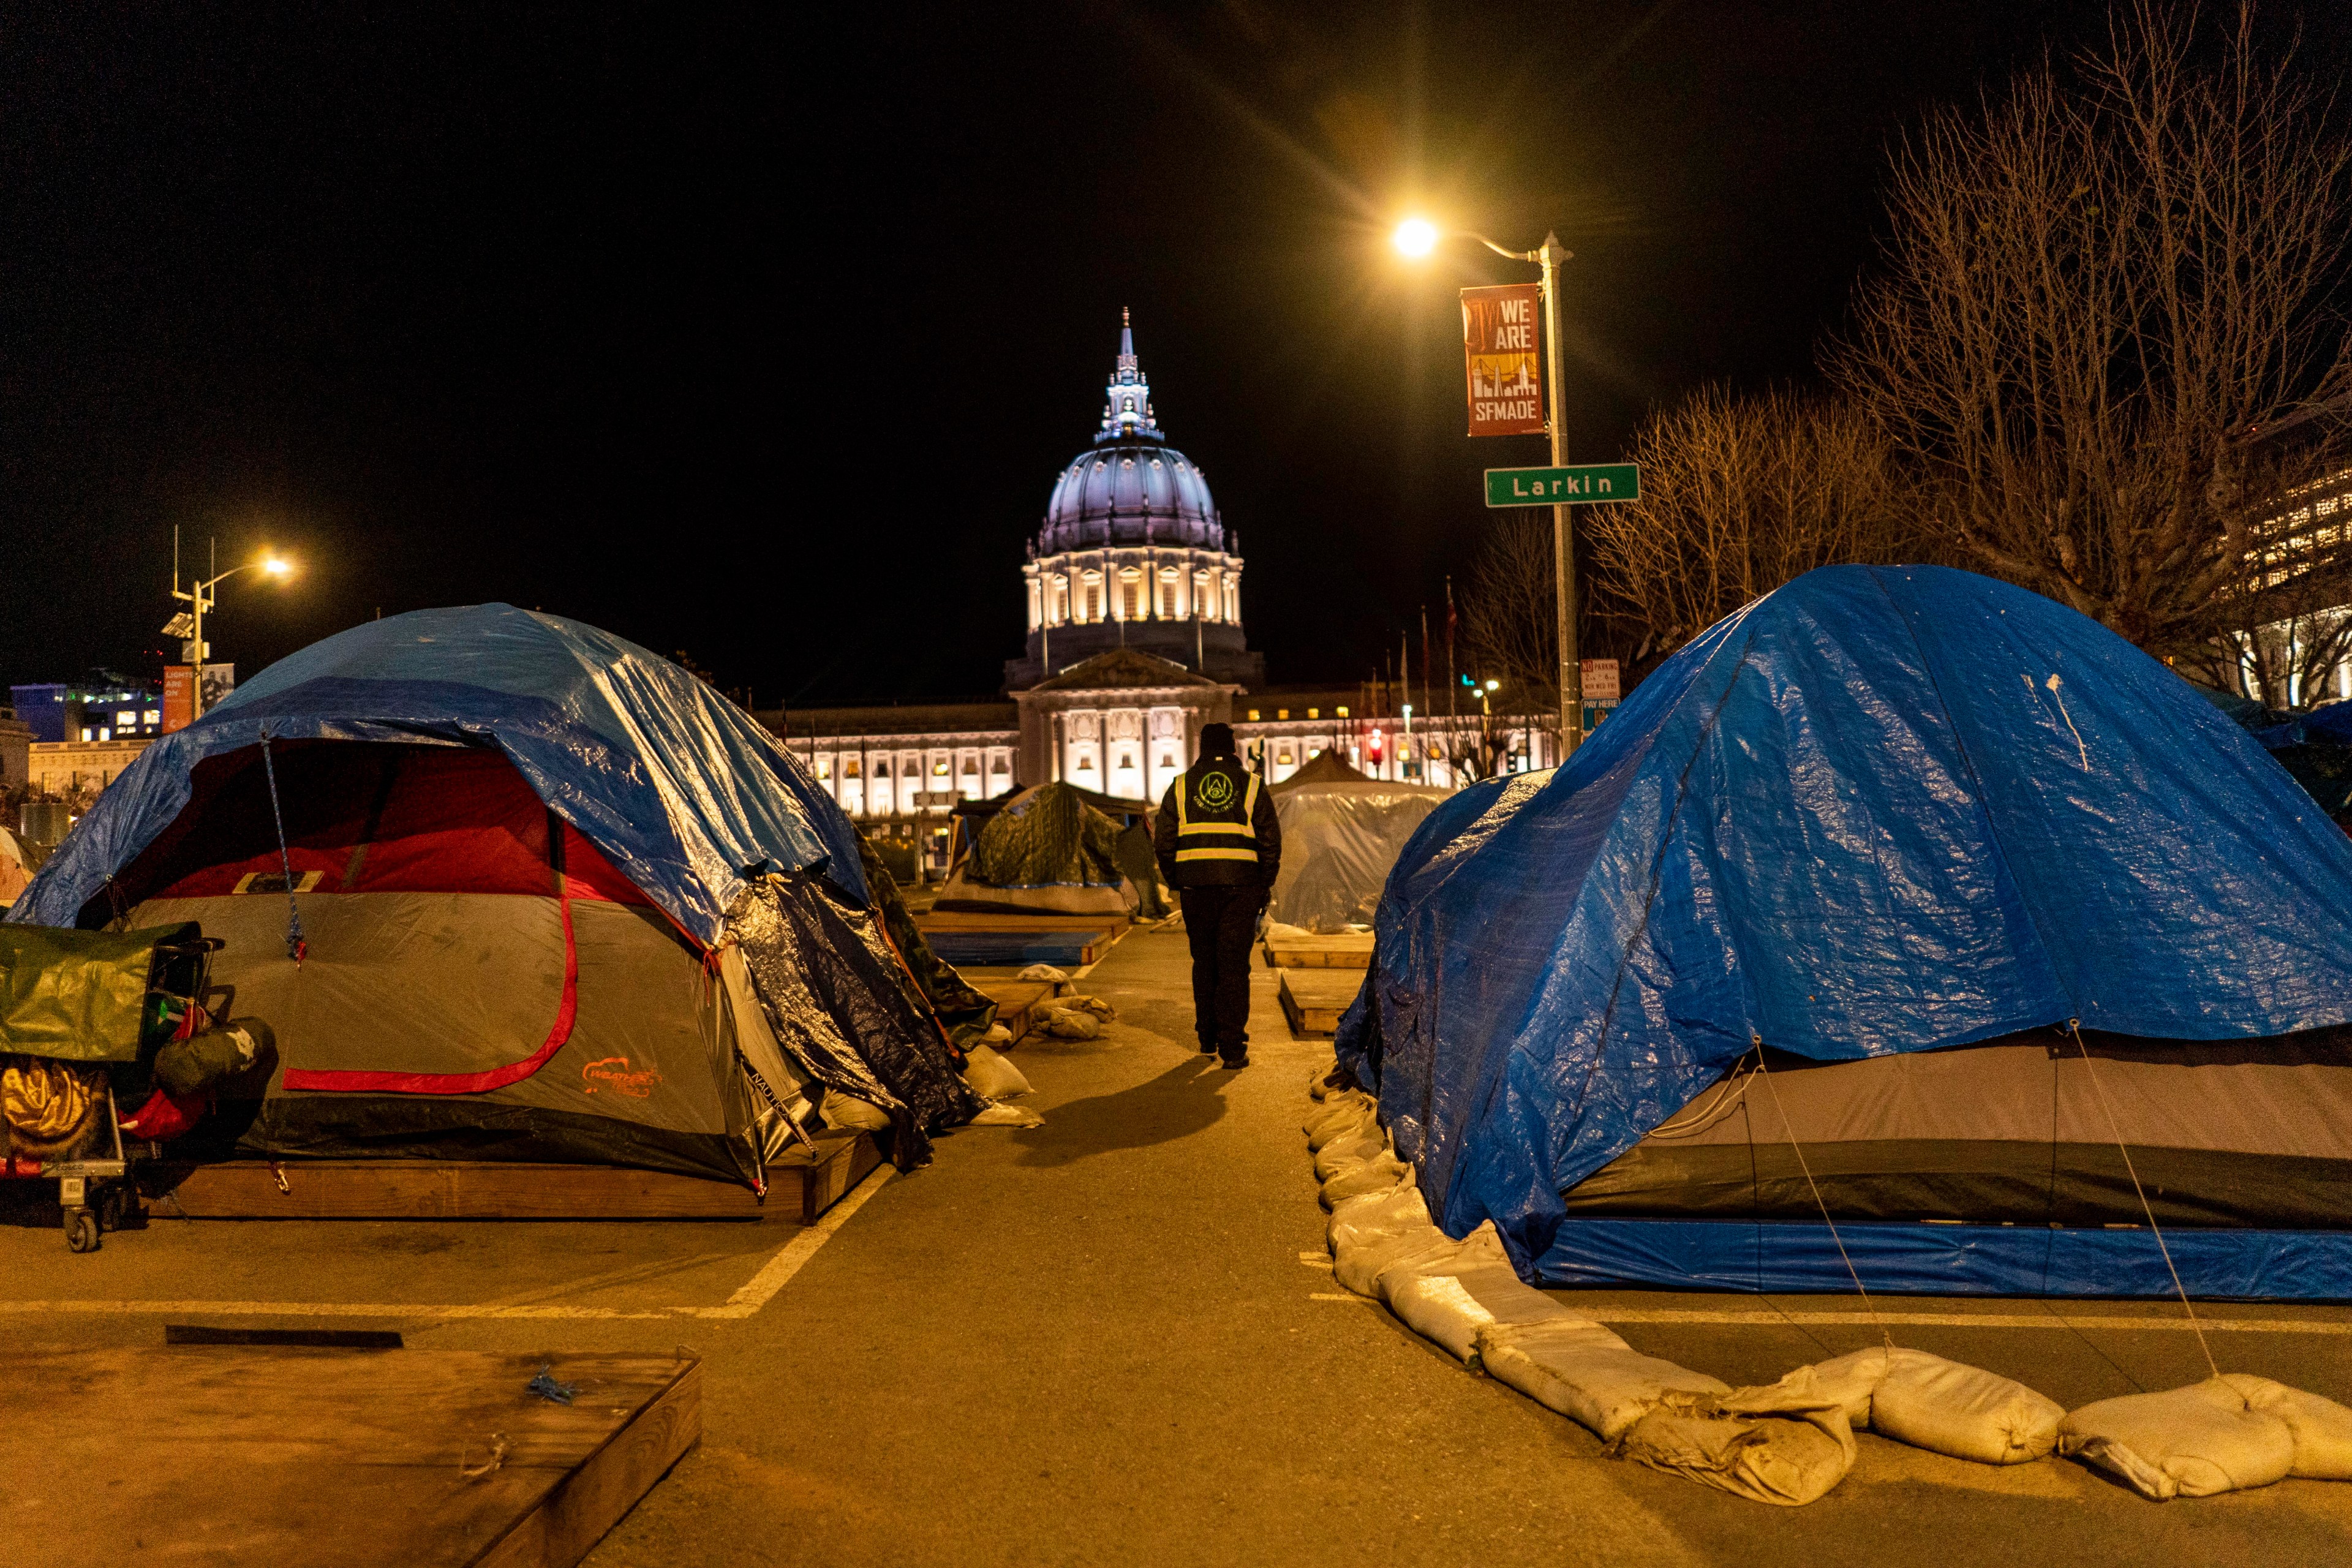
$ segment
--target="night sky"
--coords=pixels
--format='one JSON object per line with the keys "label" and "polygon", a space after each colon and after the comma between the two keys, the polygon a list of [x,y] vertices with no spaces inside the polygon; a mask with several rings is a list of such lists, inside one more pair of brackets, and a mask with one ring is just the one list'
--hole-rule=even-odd
{"label": "night sky", "polygon": [[1410,271],[1383,245],[1394,218],[1414,208],[1530,247],[1552,226],[1570,247],[1570,456],[1611,458],[1644,408],[1706,380],[1805,379],[1873,251],[1885,144],[1916,117],[2102,25],[2098,6],[1986,3],[1346,6],[1244,3],[1213,5],[645,7],[597,21],[587,7],[62,7],[0,28],[0,679],[65,679],[93,665],[160,669],[173,524],[194,550],[216,532],[226,565],[277,544],[305,567],[289,589],[242,577],[225,587],[213,645],[244,672],[375,613],[499,598],[583,618],[702,665],[761,704],[988,694],[1023,635],[1017,569],[1056,473],[1093,434],[1124,304],[1170,439],[1202,466],[1246,556],[1244,620],[1277,682],[1360,679],[1487,528],[1476,470],[1542,458],[1541,438],[1465,438],[1455,289],[1532,274],[1460,246]]}

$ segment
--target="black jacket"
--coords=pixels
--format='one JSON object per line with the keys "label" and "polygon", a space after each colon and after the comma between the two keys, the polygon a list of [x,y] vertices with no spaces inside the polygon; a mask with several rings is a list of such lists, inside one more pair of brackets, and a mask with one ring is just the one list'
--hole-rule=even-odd
{"label": "black jacket", "polygon": [[[1249,886],[1270,889],[1276,879],[1282,850],[1279,823],[1269,789],[1234,756],[1203,757],[1166,792],[1155,822],[1154,850],[1162,877],[1171,887]],[[1197,851],[1213,845],[1223,852],[1205,857]],[[1179,830],[1188,821],[1195,830],[1188,836]],[[1236,853],[1245,847],[1255,850],[1253,858]]]}

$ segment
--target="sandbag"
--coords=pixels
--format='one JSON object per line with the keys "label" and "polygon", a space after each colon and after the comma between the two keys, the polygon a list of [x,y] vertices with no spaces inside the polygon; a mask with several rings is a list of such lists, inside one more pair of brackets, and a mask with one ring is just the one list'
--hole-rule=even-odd
{"label": "sandbag", "polygon": [[1888,1368],[1876,1388],[1869,1419],[1870,1427],[1883,1436],[1937,1453],[1986,1464],[2014,1464],[2044,1458],[2054,1448],[2064,1410],[2054,1402],[2013,1380],[1915,1350],[1897,1349],[1886,1353]]}
{"label": "sandbag", "polygon": [[1334,1102],[1330,1108],[1306,1123],[1303,1128],[1310,1152],[1318,1152],[1327,1144],[1340,1137],[1378,1131],[1378,1106],[1368,1097]]}
{"label": "sandbag", "polygon": [[1333,1208],[1339,1202],[1369,1194],[1386,1191],[1415,1177],[1413,1167],[1397,1159],[1392,1152],[1384,1148],[1379,1155],[1321,1184],[1318,1200],[1326,1210]]}
{"label": "sandbag", "polygon": [[1671,1394],[1631,1426],[1614,1449],[1620,1456],[1756,1501],[1795,1507],[1813,1500],[1830,1490],[1851,1468],[1857,1449],[1842,1405],[1832,1399],[1775,1386],[1727,1395]]}
{"label": "sandbag", "polygon": [[984,1107],[971,1121],[972,1126],[1008,1126],[1026,1128],[1044,1125],[1045,1118],[1036,1111],[1007,1103],[992,1103]]}
{"label": "sandbag", "polygon": [[2294,1457],[2291,1474],[2301,1479],[2352,1479],[2352,1409],[2325,1397],[2248,1374],[2223,1374],[2222,1380],[2243,1397],[2249,1410],[2284,1420],[2294,1438]]}
{"label": "sandbag", "polygon": [[1043,1010],[1034,1015],[1048,1035],[1055,1038],[1090,1040],[1099,1038],[1101,1031],[1101,1020],[1087,1010],[1055,1007]]}
{"label": "sandbag", "polygon": [[1066,972],[1053,965],[1040,963],[1028,965],[1016,972],[1015,979],[1026,982],[1043,982],[1054,984],[1057,988],[1070,984],[1070,978]]}
{"label": "sandbag", "polygon": [[1864,1430],[1872,1426],[1874,1395],[1889,1369],[1891,1350],[1882,1345],[1799,1368],[1780,1380],[1780,1385],[1790,1385],[1801,1376],[1809,1380],[1808,1385],[1824,1396],[1837,1401],[1844,1411],[1852,1429]]}
{"label": "sandbag", "polygon": [[1669,1395],[1726,1394],[1731,1390],[1720,1380],[1632,1350],[1619,1336],[1600,1324],[1576,1319],[1562,1310],[1556,1319],[1517,1323],[1497,1323],[1480,1329],[1474,1346],[1477,1364],[1492,1377],[1588,1428],[1606,1442],[1614,1442]]}
{"label": "sandbag", "polygon": [[1313,1172],[1318,1183],[1327,1181],[1388,1151],[1388,1142],[1384,1134],[1372,1130],[1334,1139],[1315,1154],[1312,1163]]}
{"label": "sandbag", "polygon": [[968,1087],[982,1100],[993,1102],[1013,1099],[1032,1091],[1032,1086],[1019,1069],[987,1045],[974,1045],[967,1051],[967,1065],[963,1077]]}
{"label": "sandbag", "polygon": [[820,1114],[827,1128],[839,1131],[883,1132],[892,1127],[890,1117],[877,1106],[828,1088],[824,1093],[820,1105]]}
{"label": "sandbag", "polygon": [[2159,1393],[2121,1396],[2088,1405],[2067,1415],[2060,1426],[2058,1451],[2111,1472],[2151,1500],[2203,1496],[2270,1485],[2292,1473],[2295,1463],[2295,1433],[2282,1415],[2248,1408],[2246,1394],[2228,1379],[2218,1377],[2189,1386]]}
{"label": "sandbag", "polygon": [[1450,1256],[1434,1253],[1394,1262],[1376,1277],[1376,1286],[1396,1317],[1466,1363],[1476,1358],[1478,1333],[1491,1328],[1521,1328],[1570,1318],[1554,1300],[1520,1281],[1504,1252],[1498,1233],[1487,1221]]}
{"label": "sandbag", "polygon": [[1430,1221],[1427,1208],[1417,1184],[1402,1186],[1388,1194],[1337,1204],[1328,1233],[1330,1240],[1335,1280],[1359,1295],[1376,1296],[1379,1275],[1393,1264],[1412,1258],[1447,1255],[1459,1247]]}

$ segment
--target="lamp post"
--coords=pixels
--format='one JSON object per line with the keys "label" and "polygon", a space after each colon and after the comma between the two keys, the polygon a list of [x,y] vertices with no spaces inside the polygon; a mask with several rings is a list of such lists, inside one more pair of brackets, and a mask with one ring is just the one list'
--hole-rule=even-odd
{"label": "lamp post", "polygon": [[[1576,749],[1582,738],[1580,668],[1576,648],[1575,582],[1569,504],[1556,500],[1552,507],[1559,707],[1560,762]],[[1535,250],[1515,251],[1475,231],[1453,231],[1454,235],[1475,240],[1501,258],[1538,265],[1546,349],[1547,426],[1552,467],[1566,467],[1565,431],[1559,403],[1563,381],[1558,279],[1558,267],[1573,257],[1550,232]],[[1400,253],[1414,259],[1428,256],[1448,234],[1423,219],[1411,218],[1398,225],[1391,240]]]}
{"label": "lamp post", "polygon": [[203,672],[208,653],[204,637],[204,617],[216,604],[216,585],[245,570],[257,570],[282,581],[291,575],[292,563],[273,553],[218,574],[206,580],[192,581],[189,591],[183,591],[175,585],[172,593],[174,599],[190,605],[189,616],[194,651],[191,706],[192,719],[201,717],[204,710]]}

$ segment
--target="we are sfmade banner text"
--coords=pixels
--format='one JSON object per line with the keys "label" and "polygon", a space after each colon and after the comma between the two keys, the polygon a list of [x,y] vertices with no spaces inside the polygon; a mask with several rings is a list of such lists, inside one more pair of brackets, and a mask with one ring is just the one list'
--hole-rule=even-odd
{"label": "we are sfmade banner text", "polygon": [[1545,430],[1539,352],[1539,284],[1529,283],[1463,289],[1462,294],[1470,437],[1539,434]]}

